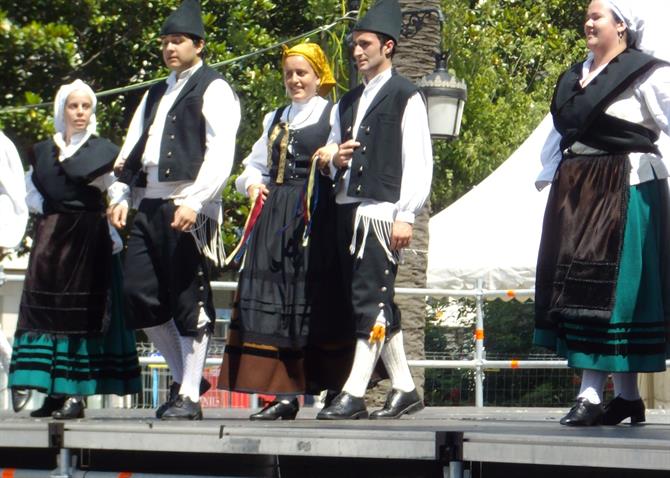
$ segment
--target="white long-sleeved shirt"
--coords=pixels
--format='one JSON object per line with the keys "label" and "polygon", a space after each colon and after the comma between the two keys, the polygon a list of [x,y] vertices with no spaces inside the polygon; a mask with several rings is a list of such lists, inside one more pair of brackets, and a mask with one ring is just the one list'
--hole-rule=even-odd
{"label": "white long-sleeved shirt", "polygon": [[[248,187],[254,184],[269,183],[268,156],[268,136],[270,127],[277,110],[266,114],[263,120],[263,132],[253,146],[249,155],[243,160],[244,170],[236,180],[236,189],[243,194],[247,194]],[[284,108],[280,120],[289,123],[289,129],[297,129],[306,127],[317,123],[329,102],[322,97],[316,96],[305,102],[292,102],[290,107]],[[331,111],[330,124],[332,128],[336,108]]]}
{"label": "white long-sleeved shirt", "polygon": [[25,231],[28,215],[28,210],[26,204],[26,191],[23,179],[24,171],[18,152],[12,142],[0,130],[0,248],[14,248],[21,240]]}
{"label": "white long-sleeved shirt", "polygon": [[[336,202],[340,204],[352,203],[361,201],[357,214],[390,222],[397,220],[413,224],[416,213],[423,205],[430,191],[433,163],[432,149],[426,107],[419,93],[415,93],[409,100],[402,115],[402,150],[401,154],[402,174],[400,197],[397,203],[381,202],[370,199],[351,198],[347,193],[350,178],[349,169],[343,174],[337,191]],[[366,83],[363,93],[360,99],[353,128],[355,141],[360,124],[367,110],[380,90],[392,76],[392,70],[389,68]],[[342,138],[338,106],[336,106],[335,116],[328,143],[341,144]],[[335,178],[336,170],[331,162],[331,176]]]}
{"label": "white long-sleeved shirt", "polygon": [[[639,124],[656,133],[663,132],[670,135],[670,66],[657,66],[642,76],[616,98],[606,109],[605,114]],[[630,185],[638,184],[658,178],[665,178],[669,176],[670,164],[662,157],[653,153],[630,153],[629,158],[631,166]],[[551,183],[562,157],[560,148],[561,134],[553,127],[546,140],[541,153],[542,170],[535,182],[537,188],[541,190]],[[592,59],[588,58],[583,64],[581,75],[583,88],[595,79],[607,65],[603,65],[589,76]],[[578,154],[592,154],[601,152],[581,143],[577,142],[569,149]]]}
{"label": "white long-sleeved shirt", "polygon": [[[182,89],[190,78],[204,64],[199,63],[179,74],[172,72],[166,80],[167,88],[159,103],[154,120],[148,131],[148,136],[142,159],[143,170],[147,173],[147,186],[142,197],[172,199],[177,206],[183,205],[218,221],[221,213],[221,192],[230,174],[234,159],[235,139],[240,120],[240,107],[238,99],[228,84],[223,79],[217,79],[210,83],[204,93],[202,111],[206,126],[206,141],[204,159],[195,181],[178,181],[158,182],[158,165],[160,154],[160,148],[166,117]],[[148,92],[144,96],[131,121],[126,139],[122,147],[119,157],[119,161],[125,161],[144,132],[144,115]],[[112,205],[130,199],[130,187],[117,181],[110,189],[109,199]]]}

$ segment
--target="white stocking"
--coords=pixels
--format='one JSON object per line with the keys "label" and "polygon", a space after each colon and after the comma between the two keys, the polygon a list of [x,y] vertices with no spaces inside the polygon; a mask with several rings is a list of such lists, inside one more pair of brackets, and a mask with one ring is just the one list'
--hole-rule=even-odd
{"label": "white stocking", "polygon": [[367,339],[357,339],[354,359],[349,377],[342,390],[355,397],[363,397],[365,393],[373,371],[382,349],[382,342],[376,341],[370,344]]}
{"label": "white stocking", "polygon": [[158,350],[165,359],[169,367],[175,382],[182,383],[183,375],[183,370],[182,347],[179,332],[173,319],[168,322],[159,326],[143,329],[150,341],[154,343]]}
{"label": "white stocking", "polygon": [[583,372],[581,387],[578,398],[586,398],[591,404],[600,404],[602,401],[604,387],[608,376],[607,372],[584,369]]}
{"label": "white stocking", "polygon": [[198,335],[193,337],[187,336],[181,337],[184,368],[183,379],[181,383],[180,394],[188,397],[194,402],[198,402],[200,397],[200,384],[206,360],[208,347],[210,336],[209,330],[205,327],[198,330]]}
{"label": "white stocking", "polygon": [[404,349],[402,332],[398,332],[382,347],[381,357],[388,372],[392,383],[392,388],[404,392],[410,392],[415,389],[415,385],[413,381],[407,361]]}
{"label": "white stocking", "polygon": [[620,396],[625,400],[632,401],[640,399],[637,380],[638,376],[637,372],[631,372],[629,373],[613,373],[612,375],[614,386],[614,392],[615,396]]}

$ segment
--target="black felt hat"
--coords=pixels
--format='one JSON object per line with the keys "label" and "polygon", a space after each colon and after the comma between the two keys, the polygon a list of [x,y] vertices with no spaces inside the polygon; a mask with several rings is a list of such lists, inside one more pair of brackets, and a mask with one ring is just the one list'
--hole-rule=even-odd
{"label": "black felt hat", "polygon": [[401,30],[402,18],[401,8],[397,0],[379,0],[366,12],[365,16],[356,23],[353,29],[355,31],[366,31],[384,34],[390,37],[398,44]]}
{"label": "black felt hat", "polygon": [[205,37],[204,23],[203,25],[199,0],[184,0],[177,10],[170,14],[164,23],[160,31],[161,36],[178,33],[192,35],[202,39],[206,38]]}

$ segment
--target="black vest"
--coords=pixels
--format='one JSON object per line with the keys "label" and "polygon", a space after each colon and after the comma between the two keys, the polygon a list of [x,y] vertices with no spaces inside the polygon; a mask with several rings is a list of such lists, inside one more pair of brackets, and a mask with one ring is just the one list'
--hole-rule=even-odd
{"label": "black vest", "polygon": [[[373,100],[360,123],[356,139],[361,144],[354,152],[351,164],[349,185],[347,193],[350,197],[396,203],[400,197],[402,174],[402,119],[408,100],[419,90],[413,83],[393,71],[392,77],[384,84]],[[352,131],[359,102],[365,87],[361,85],[344,95],[339,103],[340,125],[342,133],[342,143],[354,137]]]}
{"label": "black vest", "polygon": [[636,50],[629,49],[617,56],[583,89],[579,83],[583,63],[578,63],[562,74],[558,81],[551,104],[551,111],[556,129],[562,135],[561,150],[563,151],[577,141],[592,147],[612,153],[647,152],[659,153],[655,143],[658,139],[658,134],[640,125],[604,114],[607,107],[625,90],[644,74],[656,65],[666,62]]}
{"label": "black vest", "polygon": [[[202,113],[203,96],[207,88],[214,80],[223,78],[218,72],[203,64],[189,79],[183,87],[167,115],[163,131],[158,165],[159,169],[158,180],[162,182],[170,181],[195,180],[203,163],[206,144],[206,121]],[[148,93],[144,115],[144,131],[125,162],[120,181],[130,185],[140,172],[149,129],[154,121],[158,106],[167,88],[167,82],[161,82],[151,87]]]}
{"label": "black vest", "polygon": [[33,168],[32,181],[44,199],[44,214],[91,211],[105,211],[105,202],[101,190],[88,184],[103,174],[111,171],[115,160],[119,152],[119,148],[108,140],[92,136],[77,151],[74,155],[61,162],[58,159],[59,150],[52,138],[33,145],[28,157]]}
{"label": "black vest", "polygon": [[[326,144],[330,130],[330,116],[333,105],[329,102],[325,107],[318,121],[311,125],[298,129],[289,129],[289,136],[288,143],[290,147],[287,153],[284,175],[285,180],[291,179],[302,180],[308,177],[312,156],[317,149]],[[272,145],[272,164],[270,170],[270,177],[272,181],[276,181],[279,166],[280,146],[284,133],[279,133]],[[277,110],[272,122],[268,131],[268,139],[276,125],[280,123],[281,117],[286,107],[282,107]]]}

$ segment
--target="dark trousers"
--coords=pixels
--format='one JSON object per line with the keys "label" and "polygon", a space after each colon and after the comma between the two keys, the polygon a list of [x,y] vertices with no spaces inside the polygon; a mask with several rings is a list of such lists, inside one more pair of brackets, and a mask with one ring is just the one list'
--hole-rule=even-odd
{"label": "dark trousers", "polygon": [[384,311],[388,338],[401,329],[401,313],[394,301],[394,288],[398,265],[389,260],[371,226],[368,231],[362,259],[357,259],[364,232],[362,225],[356,230],[358,248],[352,255],[349,250],[354,231],[354,224],[358,203],[337,205],[337,224],[338,254],[342,269],[342,278],[347,300],[352,304],[357,337],[367,339],[375,323],[380,311]]}
{"label": "dark trousers", "polygon": [[173,220],[176,207],[171,200],[155,199],[143,199],[135,216],[128,241],[124,267],[124,292],[126,315],[129,325],[136,329],[148,328],[160,325],[174,319],[181,335],[186,336],[197,336],[197,326],[200,308],[204,307],[212,328],[215,317],[211,288],[209,283],[210,265],[207,259],[201,255],[191,234],[175,230],[170,225]]}

